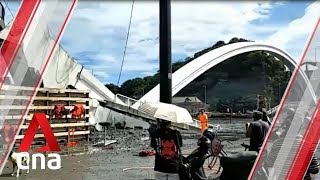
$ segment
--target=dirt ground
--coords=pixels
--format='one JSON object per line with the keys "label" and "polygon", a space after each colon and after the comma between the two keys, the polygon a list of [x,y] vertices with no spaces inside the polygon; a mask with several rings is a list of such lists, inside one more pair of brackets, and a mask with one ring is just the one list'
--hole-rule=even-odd
{"label": "dirt ground", "polygon": [[[150,150],[149,146],[150,142],[148,139],[148,132],[144,130],[111,130],[107,131],[107,139],[116,139],[118,142],[107,148],[97,147],[90,148],[88,154],[75,156],[63,156],[61,160],[62,169],[56,170],[51,170],[47,169],[43,170],[39,169],[33,170],[31,169],[29,174],[25,176],[25,171],[23,171],[19,178],[13,177],[11,175],[12,167],[10,163],[7,163],[0,178],[2,180],[12,180],[16,179],[27,180],[104,180],[141,180],[154,179],[154,173],[153,169],[154,161],[154,156],[144,157],[137,156],[138,152],[145,150]],[[245,150],[241,145],[242,142],[248,143],[248,139],[244,139],[244,131],[240,131],[238,125],[232,124],[230,127],[226,126],[225,130],[220,133],[222,139],[226,139],[230,140],[232,144],[223,141],[225,148],[224,148],[227,153],[234,153]],[[197,148],[196,142],[200,134],[199,132],[181,131],[183,138],[183,142],[184,146],[182,148],[184,154],[186,155]],[[102,131],[95,139],[96,142],[100,140],[104,136]],[[140,169],[134,169],[123,171],[126,168],[131,168],[134,167],[140,167]],[[243,125],[242,121],[239,125]],[[36,165],[40,165],[39,161]]]}
{"label": "dirt ground", "polygon": [[[118,140],[118,143],[111,146],[114,149],[97,147],[92,149],[93,154],[89,154],[76,156],[62,156],[61,161],[62,168],[58,170],[51,170],[47,169],[43,170],[39,169],[33,170],[31,169],[29,174],[25,176],[25,170],[18,179],[25,180],[42,180],[46,179],[65,180],[97,180],[101,179],[105,180],[132,179],[153,179],[153,170],[154,156],[142,157],[137,156],[137,153],[142,150],[147,150],[150,143],[150,141],[145,138],[143,139],[145,132],[137,131],[133,134],[129,131],[118,131],[117,133],[122,134]],[[0,176],[1,179],[8,180],[16,179],[18,178],[11,176],[12,167],[11,163],[7,163],[2,176]],[[185,141],[185,148],[190,148],[195,142],[190,139]],[[148,167],[148,169],[138,169],[123,171],[123,169],[131,167]],[[36,164],[39,165],[40,161]]]}
{"label": "dirt ground", "polygon": [[[29,175],[21,174],[18,179],[28,180],[43,180],[47,179],[62,180],[103,180],[108,179],[112,180],[125,179],[141,179],[152,178],[152,169],[148,170],[138,171],[129,171],[123,172],[123,169],[139,165],[150,166],[152,167],[153,163],[153,157],[141,157],[133,156],[132,153],[126,151],[118,152],[114,152],[114,150],[109,151],[102,151],[98,153],[90,155],[86,155],[63,157],[62,160],[62,165],[63,167],[59,170],[54,171],[52,170],[31,170]],[[4,174],[1,179],[16,179],[18,178],[10,176],[11,167],[4,169]]]}
{"label": "dirt ground", "polygon": [[[81,155],[77,156],[63,156],[61,160],[62,168],[58,170],[51,170],[47,169],[43,170],[39,169],[33,170],[31,169],[29,174],[25,176],[25,171],[23,171],[19,178],[13,177],[11,176],[12,166],[8,162],[0,178],[6,180],[20,179],[23,180],[46,180],[50,179],[59,180],[117,180],[121,179],[132,180],[154,179],[154,173],[153,169],[154,161],[154,156],[142,157],[137,156],[137,153],[143,150],[147,150],[150,142],[146,137],[146,132],[142,131],[143,130],[133,132],[127,130],[125,131],[118,131],[118,143],[112,146],[113,149],[107,148],[97,148],[91,149],[91,152],[96,151],[92,154]],[[182,132],[184,146],[182,150],[186,155],[197,147],[196,141],[200,134],[193,132]],[[226,143],[227,149],[234,149],[240,146],[243,141],[232,141],[236,144],[233,145]],[[133,167],[142,167],[145,169],[134,169],[123,171],[126,168],[130,168]],[[109,138],[113,138],[116,137],[114,133],[112,135],[108,134]]]}

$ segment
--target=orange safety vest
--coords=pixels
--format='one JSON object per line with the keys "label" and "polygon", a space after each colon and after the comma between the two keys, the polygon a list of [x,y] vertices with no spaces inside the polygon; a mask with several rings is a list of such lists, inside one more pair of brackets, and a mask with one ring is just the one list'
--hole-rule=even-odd
{"label": "orange safety vest", "polygon": [[6,143],[9,143],[12,138],[13,140],[13,135],[15,130],[15,126],[9,124],[5,124],[4,127],[4,132],[3,137]]}
{"label": "orange safety vest", "polygon": [[81,104],[76,104],[78,105],[74,105],[74,109],[71,111],[72,117],[72,118],[79,119],[83,116],[84,118],[86,113],[84,106]]}
{"label": "orange safety vest", "polygon": [[205,113],[201,115],[200,114],[199,119],[201,123],[201,130],[202,134],[207,128],[207,125],[208,119],[206,114]]}
{"label": "orange safety vest", "polygon": [[207,123],[208,118],[206,114],[203,114],[202,116],[201,114],[199,118],[201,123]]}
{"label": "orange safety vest", "polygon": [[62,119],[64,115],[65,117],[67,113],[67,112],[64,106],[62,105],[55,105],[53,111],[53,115],[54,115],[56,119]]}

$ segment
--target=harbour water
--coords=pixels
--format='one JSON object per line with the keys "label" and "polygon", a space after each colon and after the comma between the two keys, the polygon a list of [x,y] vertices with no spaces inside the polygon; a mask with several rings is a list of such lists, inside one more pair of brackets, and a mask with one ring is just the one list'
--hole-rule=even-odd
{"label": "harbour water", "polygon": [[222,127],[220,128],[222,129],[218,130],[219,135],[222,139],[233,140],[238,140],[244,138],[245,138],[245,123],[248,122],[253,121],[250,119],[232,119],[230,123],[230,119],[223,119],[219,118],[221,119],[209,119],[209,123],[212,124],[218,124]]}

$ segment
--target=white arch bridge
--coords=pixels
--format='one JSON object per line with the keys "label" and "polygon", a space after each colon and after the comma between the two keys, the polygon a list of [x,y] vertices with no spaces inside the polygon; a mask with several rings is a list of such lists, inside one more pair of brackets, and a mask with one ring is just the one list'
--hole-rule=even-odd
{"label": "white arch bridge", "polygon": [[[259,51],[265,51],[275,55],[279,60],[283,60],[284,64],[292,71],[291,67],[297,68],[297,63],[288,52],[272,45],[256,42],[241,42],[223,46],[206,53],[190,62],[179,69],[173,73],[172,78],[172,97],[176,94],[187,85],[199,76],[211,68],[224,61],[234,56],[248,52]],[[116,102],[121,104],[125,103],[128,106],[134,109],[138,109],[139,105],[143,102],[155,103],[159,101],[159,84],[151,90],[140,99],[136,100],[119,95]],[[305,87],[309,90],[315,102],[316,98],[313,89],[304,71],[299,68],[300,74],[297,78],[296,81],[301,88],[301,94],[306,90]]]}

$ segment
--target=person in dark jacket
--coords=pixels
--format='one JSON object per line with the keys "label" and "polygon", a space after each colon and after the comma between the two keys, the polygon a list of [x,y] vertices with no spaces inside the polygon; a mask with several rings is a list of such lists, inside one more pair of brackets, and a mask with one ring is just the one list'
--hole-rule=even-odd
{"label": "person in dark jacket", "polygon": [[247,123],[246,125],[246,129],[247,129],[246,133],[246,137],[249,137],[250,139],[249,151],[255,151],[259,152],[262,145],[269,130],[269,124],[266,122],[262,120],[262,112],[258,111],[254,111],[253,117],[254,121],[255,122]]}
{"label": "person in dark jacket", "polygon": [[163,120],[159,120],[159,127],[154,126],[150,126],[149,131],[151,139],[151,147],[155,149],[156,154],[155,157],[155,164],[154,168],[155,174],[155,180],[179,180],[179,168],[180,162],[179,155],[179,150],[182,146],[182,137],[179,131],[170,128],[171,122]]}

